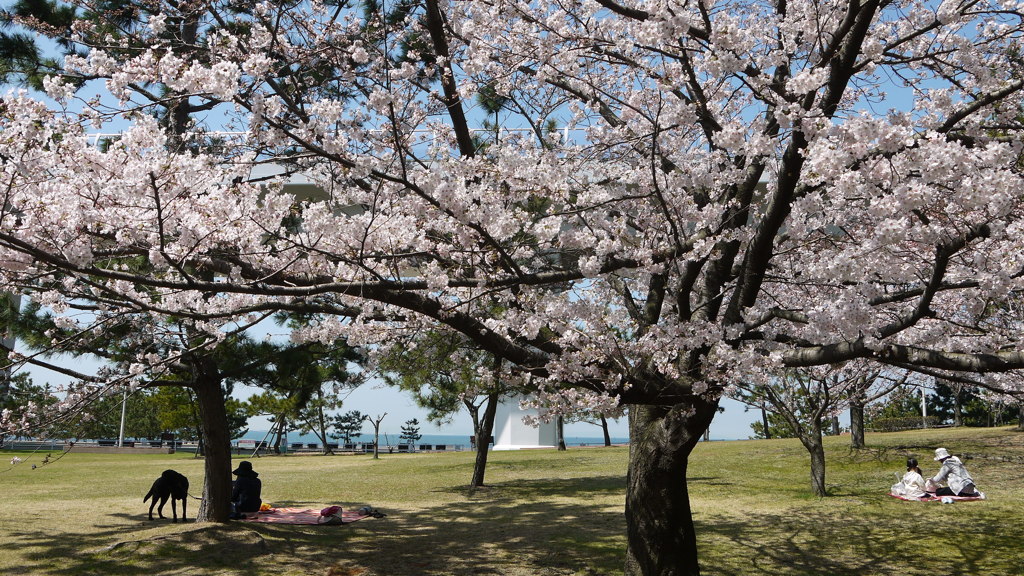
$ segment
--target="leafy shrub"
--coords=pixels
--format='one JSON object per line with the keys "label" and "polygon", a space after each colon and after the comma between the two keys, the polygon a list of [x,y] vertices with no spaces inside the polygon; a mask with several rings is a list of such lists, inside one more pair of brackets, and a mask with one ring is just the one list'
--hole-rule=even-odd
{"label": "leafy shrub", "polygon": [[[869,431],[880,432],[889,432],[922,428],[922,419],[919,415],[912,417],[899,417],[877,418],[873,419],[865,426]],[[936,427],[942,424],[941,418],[931,415],[926,417],[927,427]]]}

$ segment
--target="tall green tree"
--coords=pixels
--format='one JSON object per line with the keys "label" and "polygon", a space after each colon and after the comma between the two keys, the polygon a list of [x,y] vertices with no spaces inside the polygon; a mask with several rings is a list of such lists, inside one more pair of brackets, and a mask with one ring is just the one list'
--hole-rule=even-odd
{"label": "tall green tree", "polygon": [[283,440],[288,433],[296,429],[294,423],[288,416],[296,412],[293,397],[286,397],[270,391],[263,391],[249,397],[245,404],[248,416],[264,416],[271,425],[272,438],[271,443],[272,448],[275,453],[280,453]]}
{"label": "tall green tree", "polygon": [[[195,394],[189,387],[160,386],[148,391],[147,402],[152,405],[162,433],[170,434],[177,438],[203,439],[200,411]],[[228,436],[233,440],[246,434],[248,430],[248,406],[230,395],[230,391],[225,389],[225,405],[227,416]]]}
{"label": "tall green tree", "polygon": [[[0,411],[9,414],[12,421],[24,422],[25,427],[20,429],[26,432],[31,431],[54,438],[67,438],[71,437],[62,427],[52,424],[48,427],[39,425],[39,415],[46,413],[47,408],[59,402],[55,392],[49,384],[36,384],[28,372],[20,372],[12,375],[3,374],[3,393],[0,397]],[[0,432],[0,446],[2,446],[6,437],[5,432]]]}
{"label": "tall green tree", "polygon": [[[68,4],[51,0],[18,0],[5,5],[0,11],[0,84],[22,84],[37,90],[43,90],[44,80],[47,76],[62,73],[62,56],[75,52],[74,44],[70,41],[70,32],[78,11]],[[40,42],[45,37],[49,42]]]}
{"label": "tall green tree", "polygon": [[[186,323],[130,316],[111,316],[106,322],[104,331],[84,334],[31,300],[20,310],[11,308],[0,311],[0,324],[26,348],[39,351],[30,362],[60,371],[83,382],[73,395],[81,405],[81,410],[102,415],[93,422],[89,435],[115,436],[122,391],[130,379],[122,378],[122,385],[110,385],[107,377],[85,375],[42,359],[57,354],[92,355],[107,363],[105,370],[137,375],[133,384],[132,402],[154,399],[152,404],[145,402],[148,436],[168,428],[179,430],[179,434],[196,438],[199,442],[199,453],[205,457],[206,477],[204,492],[207,497],[200,509],[199,517],[212,520],[227,519],[230,509],[230,440],[245,432],[246,414],[242,403],[231,396],[235,384],[261,385],[266,383],[268,368],[283,351],[266,343],[256,342],[244,334],[244,326],[211,345],[208,334],[200,333]],[[60,423],[68,431],[76,430],[77,421],[66,420]],[[156,360],[155,369],[148,369],[140,360]],[[153,395],[151,390],[170,388],[177,390]],[[162,417],[157,416],[159,409],[165,410]]]}
{"label": "tall green tree", "polygon": [[[251,383],[264,391],[248,399],[252,414],[266,415],[275,427],[274,448],[278,450],[284,433],[294,431],[304,434],[312,433],[319,439],[325,453],[330,453],[328,438],[334,412],[342,407],[344,395],[362,383],[361,377],[350,371],[350,366],[362,361],[356,350],[339,341],[329,346],[317,342],[299,343],[262,343],[254,353],[266,359],[259,370],[253,373]],[[302,321],[280,317],[280,321]]]}
{"label": "tall green tree", "polygon": [[475,440],[476,458],[470,484],[473,488],[483,486],[497,407],[502,400],[515,394],[515,389],[506,383],[501,361],[471,345],[462,335],[448,332],[431,331],[420,333],[389,348],[378,360],[377,365],[385,382],[411,394],[417,405],[427,409],[427,420],[439,425],[447,424],[462,409],[471,416]]}
{"label": "tall green tree", "polygon": [[152,402],[152,393],[142,388],[129,394],[112,394],[99,400],[92,411],[93,417],[83,421],[75,432],[76,438],[97,439],[119,438],[122,409],[123,404],[125,417],[124,438],[136,440],[144,438],[158,438],[162,430],[158,416]]}
{"label": "tall green tree", "polygon": [[415,444],[423,437],[420,433],[419,420],[414,418],[406,421],[401,427],[400,438],[402,442],[409,444],[411,449],[415,449]]}
{"label": "tall green tree", "polygon": [[931,406],[934,416],[944,422],[957,426],[989,426],[992,420],[993,408],[980,393],[980,388],[965,383],[949,381],[941,381],[936,383]]}
{"label": "tall green tree", "polygon": [[336,416],[332,420],[332,427],[335,433],[331,435],[346,444],[351,443],[353,438],[362,434],[362,427],[369,417],[357,410],[352,410]]}

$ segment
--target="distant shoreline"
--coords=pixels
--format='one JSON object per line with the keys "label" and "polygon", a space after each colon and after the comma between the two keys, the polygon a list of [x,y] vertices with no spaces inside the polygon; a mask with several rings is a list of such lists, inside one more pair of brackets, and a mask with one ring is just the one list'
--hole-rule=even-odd
{"label": "distant shoreline", "polygon": [[[470,434],[424,434],[415,444],[424,445],[471,446]],[[567,446],[604,446],[604,437],[581,436],[566,436],[565,441]],[[236,445],[238,440],[257,441],[265,440],[270,443],[271,438],[267,437],[267,431],[251,430],[238,439],[232,441]],[[311,434],[298,435],[292,434],[287,437],[286,443],[320,444],[316,436]],[[407,443],[400,440],[399,435],[388,432],[380,434],[379,443],[382,448],[389,445],[394,446]],[[352,439],[352,444],[365,444],[373,442],[373,436],[369,434],[363,434]],[[611,445],[629,445],[629,437],[611,437]],[[711,438],[712,442],[739,440],[743,439]],[[341,443],[340,440],[330,438],[329,443]]]}
{"label": "distant shoreline", "polygon": [[[414,443],[420,445],[471,446],[470,434],[463,435],[457,434],[424,434]],[[565,440],[568,446],[584,446],[603,445],[605,440],[601,437],[567,436]],[[265,439],[268,443],[272,440],[267,435],[267,431],[252,430],[232,442],[234,444],[241,440],[260,442]],[[298,435],[292,434],[287,437],[286,441],[289,445],[293,443],[312,444],[321,444],[316,436],[310,434]],[[388,445],[395,446],[407,443],[400,439],[398,434],[380,433],[379,442],[381,448]],[[369,434],[363,434],[352,439],[352,444],[365,444],[373,442],[373,436]],[[630,439],[621,437],[611,437],[612,444],[628,444]],[[342,443],[337,439],[329,438],[328,443]]]}

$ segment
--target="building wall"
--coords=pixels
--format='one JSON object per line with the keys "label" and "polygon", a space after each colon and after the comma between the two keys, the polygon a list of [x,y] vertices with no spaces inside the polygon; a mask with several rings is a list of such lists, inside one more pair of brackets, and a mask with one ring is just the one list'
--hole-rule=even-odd
{"label": "building wall", "polygon": [[523,417],[529,415],[534,416],[538,414],[537,409],[520,409],[520,404],[525,397],[517,397],[503,400],[497,408],[495,417],[494,450],[513,450],[529,448],[557,447],[557,439],[555,422],[541,423],[537,428],[523,423]]}

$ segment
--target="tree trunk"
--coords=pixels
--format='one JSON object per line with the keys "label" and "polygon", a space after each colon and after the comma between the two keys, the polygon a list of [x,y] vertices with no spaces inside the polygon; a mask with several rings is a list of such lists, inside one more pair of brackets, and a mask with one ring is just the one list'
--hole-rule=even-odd
{"label": "tree trunk", "polygon": [[472,400],[466,397],[463,397],[463,404],[466,408],[471,418],[474,437],[479,433],[480,425],[480,416],[479,412],[480,408],[475,402],[475,398]]}
{"label": "tree trunk", "polygon": [[196,392],[191,386],[187,388],[189,395],[191,408],[193,416],[193,422],[197,423],[194,431],[197,441],[197,446],[195,456],[197,458],[205,456],[205,440],[204,431],[202,423],[203,420]]}
{"label": "tree trunk", "polygon": [[766,409],[762,405],[761,410],[762,420],[765,439],[771,439],[770,425]]}
{"label": "tree trunk", "polygon": [[198,437],[196,450],[195,455],[196,458],[206,457],[206,443],[202,425],[200,425],[196,431]]}
{"label": "tree trunk", "polygon": [[957,385],[954,389],[953,400],[954,418],[953,427],[959,427],[963,426],[963,418],[961,398],[961,388]]}
{"label": "tree trunk", "polygon": [[[9,370],[2,370],[0,373],[0,406],[6,406],[11,393],[10,373]],[[5,364],[8,362],[8,353],[5,351],[0,355]]]}
{"label": "tree trunk", "polygon": [[631,405],[629,413],[630,443],[626,501],[627,545],[625,576],[696,576],[700,574],[695,533],[688,493],[686,474],[689,456],[716,413],[717,401],[696,400],[670,407]]}
{"label": "tree trunk", "polygon": [[317,424],[318,428],[321,432],[321,440],[323,448],[323,455],[333,455],[333,451],[329,446],[327,436],[327,429],[326,418],[323,409],[322,403],[318,403],[317,408]]}
{"label": "tree trunk", "polygon": [[493,430],[496,411],[500,396],[498,392],[491,392],[488,396],[486,403],[485,412],[476,435],[476,457],[473,474],[470,485],[471,489],[484,486],[485,474],[489,451],[490,440]]}
{"label": "tree trunk", "polygon": [[[170,94],[173,98],[166,104],[167,108],[165,121],[168,126],[168,137],[166,145],[169,150],[176,152],[185,152],[185,143],[182,136],[187,132],[192,120],[191,115],[193,110],[190,104],[188,95],[179,91],[175,91]],[[198,35],[198,24],[197,11],[186,16],[180,26],[180,41],[185,45],[190,46],[196,43]]]}
{"label": "tree trunk", "polygon": [[850,409],[850,420],[851,442],[851,447],[855,449],[863,449],[865,445],[864,416],[864,404],[857,402],[851,402]]}
{"label": "tree trunk", "polygon": [[841,432],[841,428],[839,418],[837,415],[831,416],[831,420],[832,436],[838,436]]}
{"label": "tree trunk", "polygon": [[1018,430],[1024,430],[1024,401],[1017,406],[1019,406],[1018,419]]}
{"label": "tree trunk", "polygon": [[[11,395],[11,372],[9,369],[0,371],[0,409],[5,407]],[[20,295],[6,293],[0,301],[0,305],[6,306],[5,313],[9,319],[15,317],[20,307]],[[4,349],[0,355],[4,364],[8,364],[10,351],[14,349],[16,341],[14,337],[10,335],[10,327],[5,325],[3,328],[5,333],[2,338]],[[5,441],[5,434],[0,433],[0,448],[4,447]]]}
{"label": "tree trunk", "polygon": [[812,422],[809,430],[802,434],[800,440],[810,454],[811,462],[810,470],[812,489],[815,494],[820,497],[827,497],[825,481],[825,458],[822,437],[822,427],[820,422]]}
{"label": "tree trunk", "polygon": [[382,419],[373,421],[374,429],[373,454],[373,459],[379,459],[379,429]]}
{"label": "tree trunk", "polygon": [[565,451],[567,450],[564,437],[564,419],[562,416],[558,416],[556,422],[557,448],[560,451]]}
{"label": "tree trunk", "polygon": [[603,433],[604,443],[604,447],[608,447],[612,446],[607,418],[603,415],[601,415],[600,418]]}
{"label": "tree trunk", "polygon": [[283,417],[279,418],[274,437],[273,450],[275,454],[281,454],[281,446],[283,438],[284,430],[286,425],[286,421]]}
{"label": "tree trunk", "polygon": [[225,401],[218,374],[212,360],[208,359],[201,359],[196,369],[196,382],[193,386],[199,405],[206,451],[204,467],[205,473],[205,480],[203,488],[203,499],[196,517],[197,522],[228,522],[230,513],[231,479],[231,450]]}

